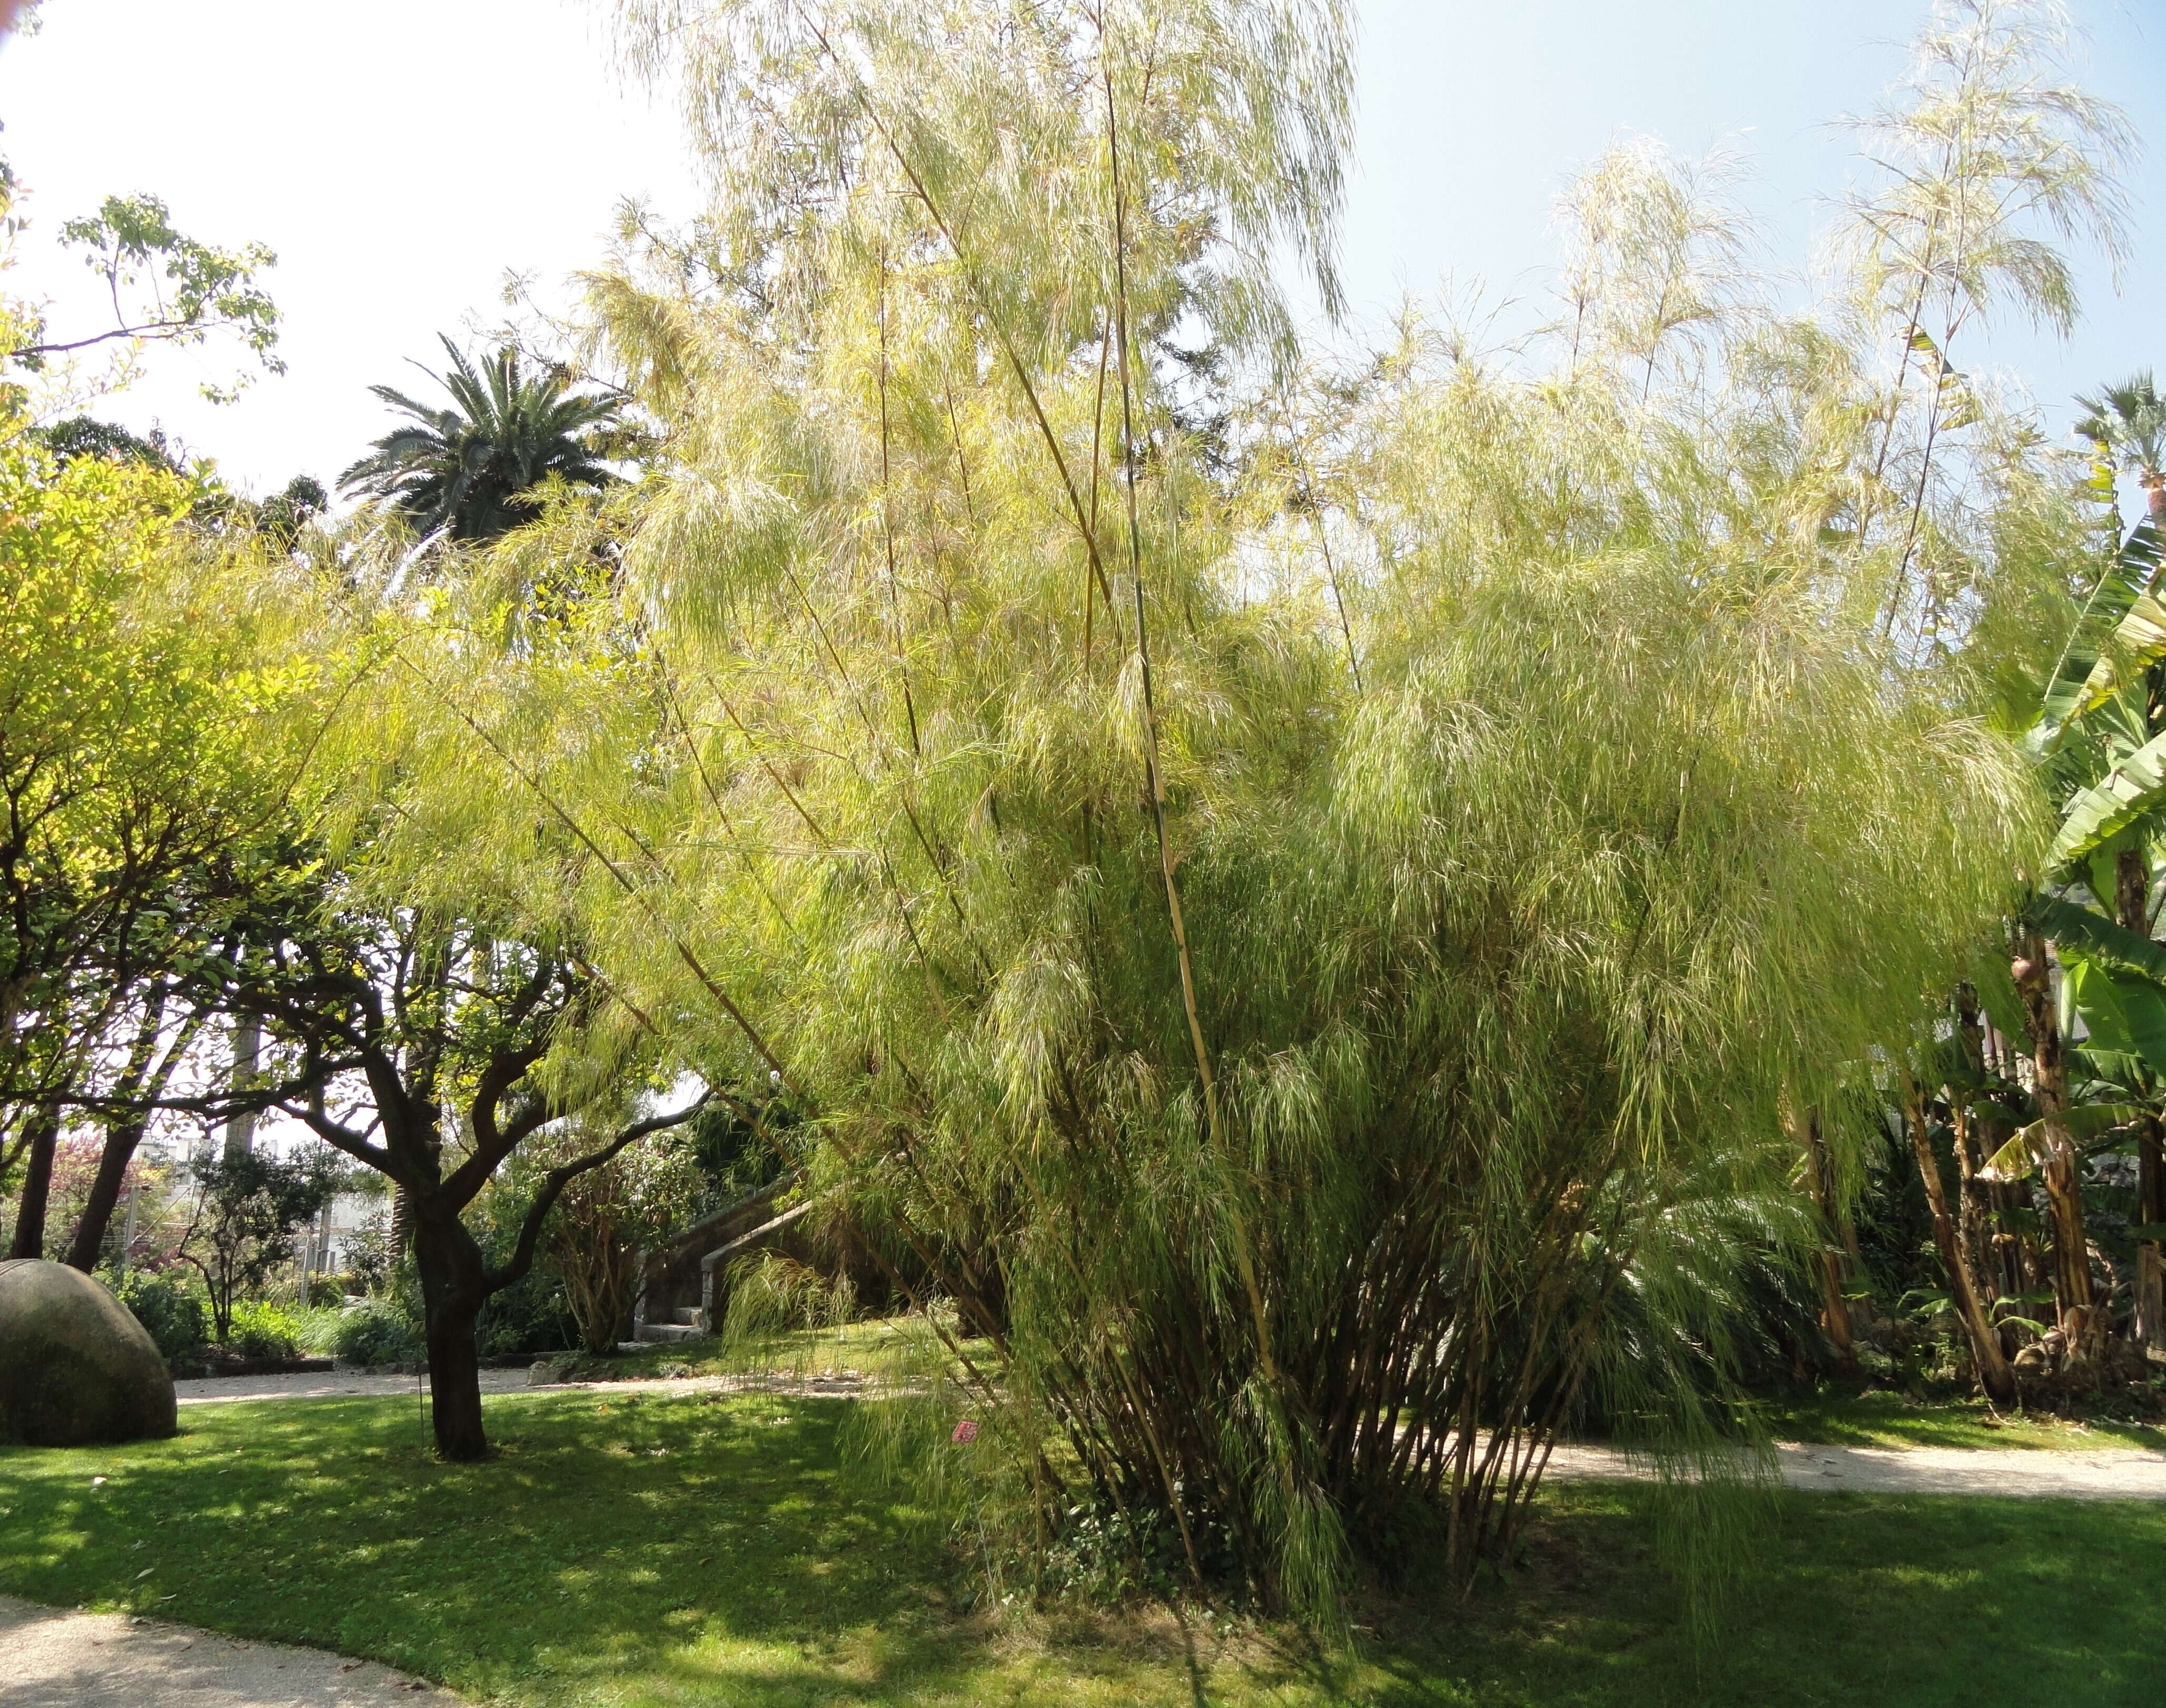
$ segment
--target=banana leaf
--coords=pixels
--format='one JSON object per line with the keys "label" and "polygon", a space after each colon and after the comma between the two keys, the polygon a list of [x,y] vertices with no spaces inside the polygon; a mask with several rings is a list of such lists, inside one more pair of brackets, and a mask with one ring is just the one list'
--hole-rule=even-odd
{"label": "banana leaf", "polygon": [[2110,641],[2089,672],[2070,716],[2072,720],[2102,704],[2123,684],[2136,682],[2144,670],[2166,656],[2166,609],[2148,593],[2138,595],[2116,627]]}
{"label": "banana leaf", "polygon": [[2107,1056],[2135,1056],[2152,1075],[2166,1076],[2166,993],[2146,977],[2113,963],[2093,959],[2065,946],[2059,951],[2065,975],[2065,988],[2074,1010],[2082,1016],[2089,1034],[2088,1047]]}
{"label": "banana leaf", "polygon": [[[2161,568],[2161,540],[2156,528],[2147,520],[2134,530],[2111,560],[2073,630],[2042,695],[2039,716],[2026,741],[2035,754],[2048,751],[2084,705],[2094,673],[2100,667],[2107,642],[2138,599],[2147,593]],[[2103,693],[2089,702],[2094,706],[2105,698]]]}
{"label": "banana leaf", "polygon": [[2166,799],[2166,735],[2159,735],[2121,760],[2101,782],[2079,793],[2068,807],[2047,859],[2055,870],[2080,859],[2116,834],[2141,819]]}
{"label": "banana leaf", "polygon": [[2142,1057],[2132,1052],[2088,1045],[2068,1050],[2068,1061],[2072,1069],[2091,1082],[2114,1086],[2126,1091],[2142,1092],[2148,1077],[2157,1073]]}
{"label": "banana leaf", "polygon": [[2049,1126],[2057,1123],[2077,1145],[2140,1118],[2144,1111],[2136,1104],[2117,1103],[2084,1105],[2054,1117],[2043,1118],[2023,1126],[1991,1156],[1979,1171],[1980,1177],[1994,1182],[2012,1182],[2026,1177],[2042,1159]]}
{"label": "banana leaf", "polygon": [[2145,975],[2166,989],[2166,946],[2126,928],[2105,915],[2059,897],[2041,894],[2034,897],[2025,912],[2033,925],[2058,946],[2068,946],[2094,959],[2110,962]]}

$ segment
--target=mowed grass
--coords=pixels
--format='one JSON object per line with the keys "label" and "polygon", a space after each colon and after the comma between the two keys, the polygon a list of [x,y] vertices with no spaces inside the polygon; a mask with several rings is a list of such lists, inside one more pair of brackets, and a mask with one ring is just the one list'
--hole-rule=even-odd
{"label": "mowed grass", "polygon": [[873,1384],[907,1379],[931,1353],[928,1332],[911,1318],[868,1318],[829,1328],[790,1330],[749,1347],[738,1347],[714,1337],[654,1345],[601,1357],[579,1356],[571,1373],[572,1380],[638,1380],[668,1375],[802,1379],[850,1373]]}
{"label": "mowed grass", "polygon": [[1626,1708],[1710,1705],[2155,1705],[2166,1669],[2166,1625],[2156,1612],[2166,1505],[1790,1494],[1771,1500],[1735,1602],[1715,1639],[1695,1643],[1656,1558],[1651,1491],[1614,1484],[1553,1489],[1545,1498],[1525,1568],[1462,1601],[1430,1584],[1363,1600],[1358,1654],[1322,1656],[1292,1632],[1161,1610],[1001,1623],[963,1610],[970,1579],[938,1531],[898,1495],[843,1473],[845,1401],[585,1392],[493,1396],[488,1411],[500,1456],[481,1466],[442,1466],[427,1458],[412,1400],[278,1402],[186,1409],[180,1438],[121,1448],[0,1451],[0,1589],[45,1603],[131,1611],[378,1658],[484,1699],[520,1705],[944,1705],[1429,1703],[1499,1708]]}
{"label": "mowed grass", "polygon": [[2152,1396],[2140,1389],[2102,1397],[2086,1418],[2072,1419],[2039,1410],[1997,1410],[1981,1400],[1926,1401],[1889,1390],[1857,1391],[1831,1388],[1766,1403],[1762,1415],[1766,1428],[1778,1440],[1863,1447],[2058,1451],[2138,1450],[2166,1454],[2166,1427],[2142,1417]]}

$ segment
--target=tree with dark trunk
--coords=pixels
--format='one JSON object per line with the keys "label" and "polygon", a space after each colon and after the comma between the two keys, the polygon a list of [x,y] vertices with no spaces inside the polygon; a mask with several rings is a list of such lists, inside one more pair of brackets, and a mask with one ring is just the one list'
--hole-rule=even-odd
{"label": "tree with dark trunk", "polygon": [[22,1138],[26,1165],[8,1253],[11,1258],[43,1258],[47,1205],[61,1125],[58,1111],[49,1105],[39,1105],[28,1111]]}
{"label": "tree with dark trunk", "polygon": [[[497,935],[478,921],[433,919],[414,911],[330,907],[288,919],[288,934],[247,957],[216,964],[227,983],[219,999],[228,1012],[257,1015],[273,1065],[246,1100],[301,1120],[330,1146],[384,1175],[405,1197],[423,1300],[436,1450],[446,1459],[471,1460],[485,1455],[475,1330],[483,1305],[531,1272],[543,1224],[566,1185],[644,1137],[689,1120],[705,1096],[665,1112],[624,1111],[604,1142],[547,1172],[526,1207],[512,1250],[492,1262],[464,1215],[522,1143],[575,1115],[591,1122],[628,1081],[625,1071],[600,1076],[600,1090],[568,1091],[542,1068],[553,1046],[590,1022],[598,997],[563,953]],[[230,1091],[218,1103],[230,1111],[238,1102]]]}
{"label": "tree with dark trunk", "polygon": [[147,994],[134,1040],[111,1088],[112,1110],[104,1116],[104,1139],[92,1187],[73,1234],[66,1262],[87,1273],[96,1268],[113,1213],[118,1205],[139,1146],[149,1128],[153,1101],[162,1094],[201,1031],[203,1017],[200,1011],[189,1014],[169,1031],[170,988],[161,980]]}

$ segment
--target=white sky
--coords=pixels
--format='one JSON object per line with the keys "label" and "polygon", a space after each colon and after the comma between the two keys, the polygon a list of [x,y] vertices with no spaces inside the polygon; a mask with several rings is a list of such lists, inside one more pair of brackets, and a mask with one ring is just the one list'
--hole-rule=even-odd
{"label": "white sky", "polygon": [[[389,0],[341,7],[307,0],[47,0],[41,33],[0,45],[0,145],[34,197],[11,293],[55,298],[54,330],[91,322],[100,307],[77,263],[52,256],[57,226],[114,191],[161,195],[182,230],[222,245],[260,238],[280,255],[267,282],[285,314],[285,377],[261,379],[239,403],[214,409],[193,394],[200,379],[230,374],[234,352],[156,354],[150,378],[99,411],[140,429],[156,420],[259,493],[304,471],[328,482],[388,424],[368,382],[427,386],[405,359],[441,365],[434,334],[495,318],[507,268],[554,282],[598,256],[618,199],[643,194],[668,213],[689,211],[696,195],[667,91],[658,101],[615,76],[598,0]],[[1525,298],[1554,259],[1549,208],[1565,178],[1620,129],[1650,132],[1687,152],[1725,145],[1752,156],[1762,175],[1748,198],[1767,220],[1776,260],[1801,266],[1822,199],[1844,187],[1846,144],[1826,121],[1869,105],[1897,73],[1925,0],[1371,0],[1363,11],[1360,136],[1346,229],[1345,271],[1357,310],[1375,320],[1408,292],[1434,293],[1442,273]],[[2094,90],[2124,103],[2153,146],[2130,180],[2137,254],[2119,300],[2086,259],[2088,321],[2070,346],[2014,333],[1956,356],[1965,367],[1997,360],[2026,376],[2060,429],[2070,393],[2166,359],[2158,338],[2166,261],[2166,0],[2074,0],[2089,40],[2079,68]]]}

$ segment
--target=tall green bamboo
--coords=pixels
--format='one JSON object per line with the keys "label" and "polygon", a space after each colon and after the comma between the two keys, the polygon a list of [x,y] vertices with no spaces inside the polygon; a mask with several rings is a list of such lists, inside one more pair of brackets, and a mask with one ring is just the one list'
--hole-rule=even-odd
{"label": "tall green bamboo", "polygon": [[[2045,835],[2035,781],[2015,749],[1970,715],[1971,688],[1881,635],[1889,559],[1847,529],[1841,482],[1876,454],[1868,346],[1846,319],[1791,319],[1730,266],[1731,219],[1689,205],[1710,181],[1643,159],[1582,307],[1604,334],[1519,369],[1425,326],[1363,373],[1312,386],[1260,255],[1278,240],[1329,275],[1350,92],[1346,16],[1326,0],[936,6],[911,0],[632,5],[633,41],[683,71],[719,192],[698,266],[636,242],[593,285],[597,345],[661,426],[661,453],[639,488],[545,516],[450,586],[415,644],[450,742],[416,779],[489,871],[516,871],[540,812],[583,852],[527,877],[534,907],[570,909],[597,985],[716,1085],[773,1084],[803,1117],[782,1136],[821,1215],[848,1219],[945,1346],[921,1468],[1042,1543],[1048,1512],[1095,1505],[1135,1539],[1161,1524],[1188,1569],[1240,1573],[1271,1599],[1328,1615],[1355,1554],[1433,1520],[1461,1573],[1508,1545],[1560,1430],[1597,1415],[1682,1472],[1735,1476],[1728,1394],[1748,1266],[1811,1248],[1785,1113],[1845,1108],[2000,912]],[[623,573],[505,652],[499,597],[536,554],[592,562],[600,533]],[[2051,482],[2017,447],[2005,514]],[[1862,1136],[1829,1118],[1823,1141],[1847,1179]]]}

